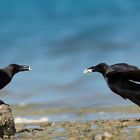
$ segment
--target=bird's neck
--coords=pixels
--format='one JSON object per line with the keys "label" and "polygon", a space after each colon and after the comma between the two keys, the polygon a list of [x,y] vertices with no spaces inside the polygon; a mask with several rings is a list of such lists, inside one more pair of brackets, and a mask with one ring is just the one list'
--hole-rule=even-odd
{"label": "bird's neck", "polygon": [[101,71],[100,73],[104,76],[102,77],[107,77],[105,76],[106,72],[107,71]]}

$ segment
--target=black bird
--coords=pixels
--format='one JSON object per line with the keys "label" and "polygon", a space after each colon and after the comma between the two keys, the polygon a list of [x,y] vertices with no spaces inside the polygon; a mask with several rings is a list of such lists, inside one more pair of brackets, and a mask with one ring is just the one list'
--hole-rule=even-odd
{"label": "black bird", "polygon": [[30,71],[31,69],[29,66],[25,65],[11,64],[6,67],[1,69],[0,70],[0,89],[4,88],[9,82],[10,84],[10,82],[15,74],[21,71]]}
{"label": "black bird", "polygon": [[140,106],[140,84],[137,82],[140,82],[140,69],[138,67],[131,65],[129,65],[125,63],[121,63],[115,64],[110,66],[105,63],[101,63],[95,66],[90,67],[84,70],[84,73],[97,72],[101,73],[105,79],[110,89],[114,92],[122,97],[122,98],[131,100],[131,101],[139,106]]}

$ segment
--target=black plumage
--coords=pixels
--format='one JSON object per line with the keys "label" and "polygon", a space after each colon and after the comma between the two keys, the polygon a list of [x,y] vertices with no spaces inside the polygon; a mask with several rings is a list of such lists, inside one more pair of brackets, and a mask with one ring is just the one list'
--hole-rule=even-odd
{"label": "black plumage", "polygon": [[10,65],[7,66],[7,67],[0,69],[0,89],[4,88],[7,84],[9,84],[15,74],[21,71],[30,71],[31,69],[29,66],[25,65],[10,64]]}
{"label": "black plumage", "polygon": [[140,84],[137,82],[140,82],[140,69],[138,67],[131,65],[129,65],[125,63],[121,63],[115,64],[110,66],[104,63],[101,63],[95,66],[90,67],[84,70],[84,73],[93,72],[97,72],[101,73],[104,77],[110,89],[114,92],[122,97],[122,98],[131,100],[131,101],[139,106],[140,106]]}

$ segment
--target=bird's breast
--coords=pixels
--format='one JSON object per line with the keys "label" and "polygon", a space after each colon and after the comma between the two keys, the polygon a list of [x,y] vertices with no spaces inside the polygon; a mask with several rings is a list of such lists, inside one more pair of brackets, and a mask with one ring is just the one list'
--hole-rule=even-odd
{"label": "bird's breast", "polygon": [[119,90],[123,84],[123,81],[122,80],[114,79],[107,78],[105,79],[107,83],[109,88],[114,92],[118,92],[118,88]]}
{"label": "bird's breast", "polygon": [[11,80],[9,76],[5,74],[6,75],[0,75],[0,89],[1,89],[7,85]]}

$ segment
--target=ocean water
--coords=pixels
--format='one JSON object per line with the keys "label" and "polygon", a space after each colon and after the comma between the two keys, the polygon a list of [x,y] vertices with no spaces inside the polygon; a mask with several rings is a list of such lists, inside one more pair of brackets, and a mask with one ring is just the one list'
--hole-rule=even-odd
{"label": "ocean water", "polygon": [[120,0],[114,1],[110,0],[106,1],[102,0],[96,0],[92,1],[82,0],[74,1],[76,0],[26,0],[22,1],[16,0],[6,0],[4,1],[0,0],[0,67],[4,67],[10,63],[25,64],[29,65],[33,68],[32,72],[19,73],[15,76],[10,84],[1,91],[0,98],[10,104],[25,104],[36,103],[34,104],[42,103],[63,106],[100,106],[122,104],[132,104],[128,101],[125,101],[110,91],[101,75],[96,73],[85,75],[81,72],[86,68],[101,62],[105,62],[109,64],[112,64],[120,62],[126,62],[140,67],[140,6],[140,1],[136,0]]}

